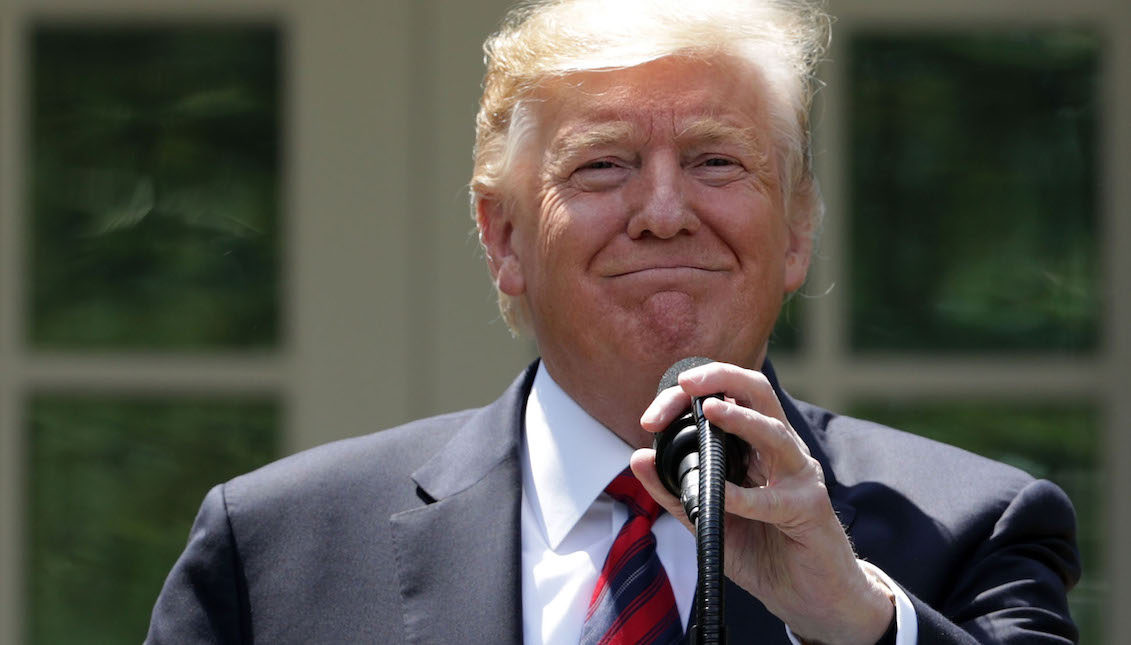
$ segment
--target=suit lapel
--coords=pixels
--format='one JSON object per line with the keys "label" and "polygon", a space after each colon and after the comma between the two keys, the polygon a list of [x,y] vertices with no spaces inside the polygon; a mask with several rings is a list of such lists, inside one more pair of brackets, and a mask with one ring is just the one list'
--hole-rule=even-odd
{"label": "suit lapel", "polygon": [[524,405],[535,370],[531,365],[497,401],[475,414],[438,453],[413,474],[423,506],[391,516],[406,633],[410,643],[482,642],[519,643],[522,637],[520,504],[521,500],[521,473],[518,451]]}

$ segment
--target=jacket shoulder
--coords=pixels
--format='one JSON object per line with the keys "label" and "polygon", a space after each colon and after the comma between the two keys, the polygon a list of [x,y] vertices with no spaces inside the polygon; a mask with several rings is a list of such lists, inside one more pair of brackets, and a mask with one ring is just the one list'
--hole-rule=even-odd
{"label": "jacket shoulder", "polygon": [[[1070,587],[1079,576],[1079,563],[1075,545],[1075,515],[1070,501],[1061,489],[1016,467],[937,441],[869,421],[837,415],[807,404],[797,405],[811,425],[816,442],[827,453],[831,495],[852,511],[850,532],[861,557],[872,561],[921,599],[941,609],[956,601],[955,589],[975,589],[1010,567],[1017,576],[1056,588]],[[970,624],[966,629],[982,629]]]}
{"label": "jacket shoulder", "polygon": [[836,414],[810,404],[798,402],[799,410],[809,422],[818,441],[827,452],[838,484],[852,485],[867,481],[888,482],[901,488],[939,494],[949,490],[955,493],[994,490],[1003,491],[1007,499],[1033,481],[1034,477],[1019,468],[943,442],[867,420]]}
{"label": "jacket shoulder", "polygon": [[339,440],[308,449],[283,458],[227,482],[223,487],[230,512],[273,503],[292,504],[301,501],[323,504],[330,498],[340,497],[343,491],[357,491],[358,487],[383,490],[386,498],[390,490],[387,484],[393,481],[407,481],[409,475],[445,444],[478,410],[470,409],[414,421],[365,435]]}

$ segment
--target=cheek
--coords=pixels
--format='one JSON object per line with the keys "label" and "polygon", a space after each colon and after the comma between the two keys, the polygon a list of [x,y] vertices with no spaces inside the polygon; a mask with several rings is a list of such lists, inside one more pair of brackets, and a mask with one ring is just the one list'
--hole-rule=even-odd
{"label": "cheek", "polygon": [[726,191],[712,193],[704,199],[705,213],[710,213],[710,226],[732,249],[742,262],[765,262],[767,254],[778,250],[783,258],[788,241],[788,232],[780,209],[770,195],[758,188],[748,185],[731,185]]}
{"label": "cheek", "polygon": [[539,254],[549,267],[587,266],[590,260],[607,242],[615,237],[618,231],[618,198],[608,193],[577,193],[550,192],[541,203],[538,239]]}

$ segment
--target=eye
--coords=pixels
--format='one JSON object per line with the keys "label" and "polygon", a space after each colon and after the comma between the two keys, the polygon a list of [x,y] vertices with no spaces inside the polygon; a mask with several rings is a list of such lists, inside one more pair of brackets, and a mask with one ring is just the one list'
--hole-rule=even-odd
{"label": "eye", "polygon": [[736,162],[732,159],[724,157],[710,157],[703,162],[702,165],[708,167],[724,167],[736,165]]}
{"label": "eye", "polygon": [[725,185],[740,179],[746,175],[746,169],[740,160],[731,155],[715,153],[702,154],[689,164],[689,172],[700,180],[710,185],[717,186]]}
{"label": "eye", "polygon": [[598,170],[615,168],[617,166],[612,161],[606,160],[599,160],[584,164],[578,170]]}
{"label": "eye", "polygon": [[588,192],[597,192],[611,189],[623,184],[629,172],[627,165],[623,160],[616,158],[601,158],[581,163],[572,174],[571,181],[576,188]]}

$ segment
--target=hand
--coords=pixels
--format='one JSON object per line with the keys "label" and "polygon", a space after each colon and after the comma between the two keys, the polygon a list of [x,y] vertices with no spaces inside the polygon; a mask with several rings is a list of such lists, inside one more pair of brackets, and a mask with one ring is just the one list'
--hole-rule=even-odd
{"label": "hand", "polygon": [[[746,441],[751,447],[745,485],[725,484],[725,575],[757,598],[807,643],[876,643],[887,628],[894,610],[888,590],[860,567],[846,535],[833,510],[824,481],[822,468],[790,424],[768,380],[761,373],[722,363],[712,363],[681,373],[678,385],[660,393],[641,417],[641,427],[650,432],[659,432],[690,405],[691,397],[722,393],[725,400],[707,399],[702,407],[707,420]],[[631,458],[631,469],[659,504],[693,530],[678,499],[665,490],[655,470],[653,449],[640,449]]]}

